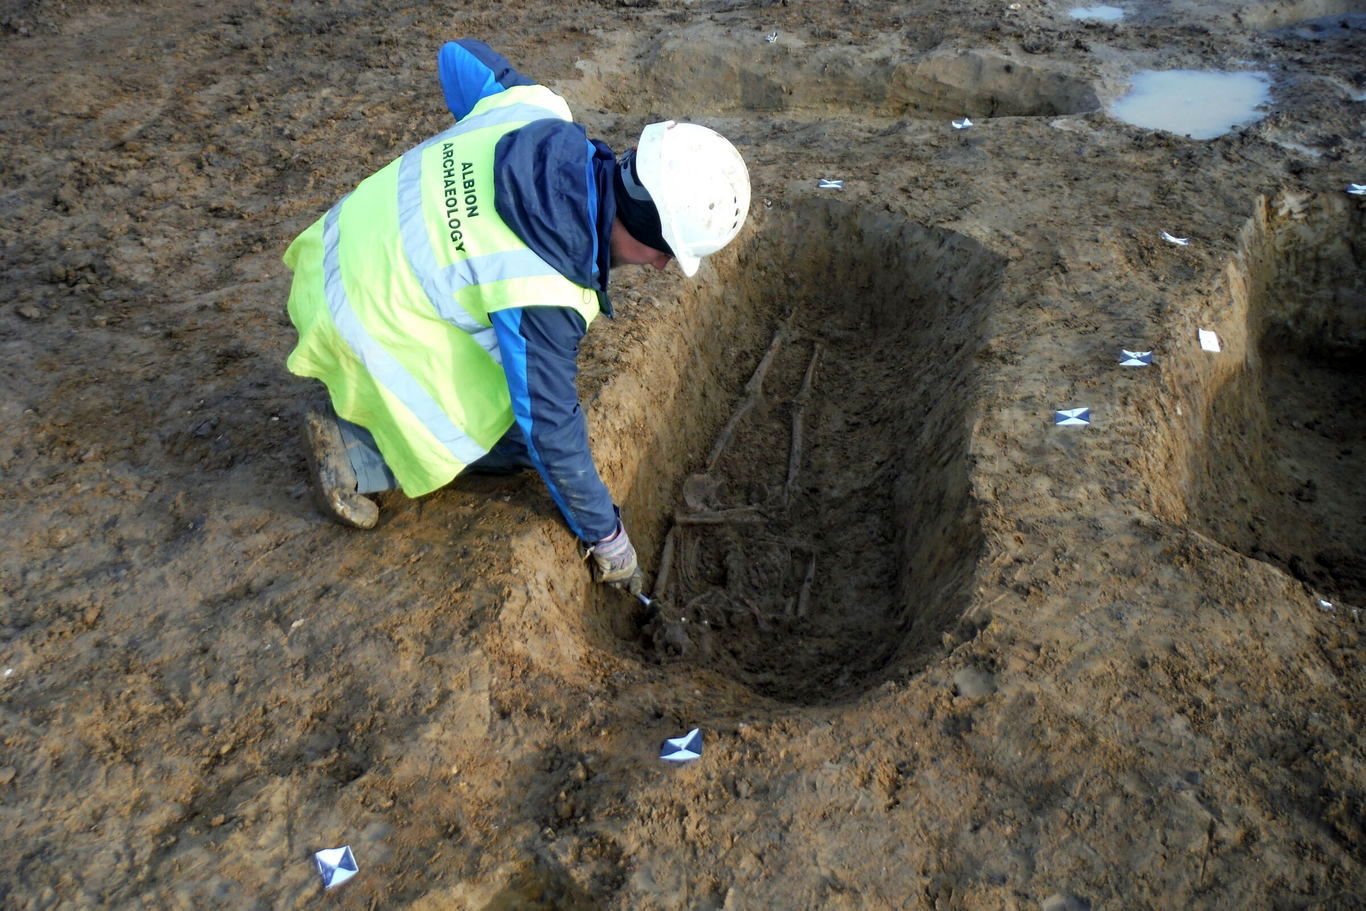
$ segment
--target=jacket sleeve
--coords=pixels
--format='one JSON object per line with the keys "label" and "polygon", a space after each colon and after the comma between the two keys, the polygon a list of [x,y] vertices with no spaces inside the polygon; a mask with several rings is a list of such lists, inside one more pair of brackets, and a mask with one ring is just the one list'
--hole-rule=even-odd
{"label": "jacket sleeve", "polygon": [[582,318],[571,309],[554,305],[497,310],[489,316],[497,335],[516,420],[526,440],[530,459],[544,480],[551,495],[576,537],[587,543],[595,543],[616,533],[618,514],[610,494],[596,470],[589,447],[586,420],[578,402],[576,384],[578,343],[586,330]]}
{"label": "jacket sleeve", "polygon": [[444,44],[438,54],[438,73],[447,105],[457,120],[463,119],[482,98],[515,86],[536,84],[515,70],[507,60],[482,42],[472,39],[462,39]]}

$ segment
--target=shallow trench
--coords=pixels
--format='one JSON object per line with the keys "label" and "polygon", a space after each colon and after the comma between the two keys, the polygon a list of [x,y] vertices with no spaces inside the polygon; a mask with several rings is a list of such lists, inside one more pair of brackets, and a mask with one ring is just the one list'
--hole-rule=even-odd
{"label": "shallow trench", "polygon": [[[619,650],[628,638],[663,660],[680,659],[780,700],[806,704],[848,697],[923,662],[961,615],[983,542],[970,488],[967,438],[973,417],[975,352],[1003,267],[1001,259],[964,236],[833,201],[807,200],[763,217],[757,230],[680,304],[694,322],[715,318],[716,332],[699,325],[677,337],[674,348],[643,383],[673,377],[643,404],[654,443],[640,455],[626,510],[633,527],[656,530],[654,554],[645,554],[659,605],[641,617],[626,598],[590,600],[578,613],[590,645]],[[594,617],[605,603],[618,617]]]}
{"label": "shallow trench", "polygon": [[1052,116],[1097,110],[1101,104],[1092,84],[1062,64],[1042,63],[983,49],[939,48],[917,53],[893,35],[854,47],[785,32],[769,43],[758,33],[718,34],[713,26],[701,25],[681,30],[646,47],[628,72],[605,72],[592,63],[584,63],[585,79],[570,93],[587,104],[625,111],[667,111],[674,117],[765,114],[804,118],[854,113],[861,117],[938,118],[1009,116]]}
{"label": "shallow trench", "polygon": [[1246,316],[1246,358],[1216,390],[1209,405],[1208,444],[1195,458],[1196,494],[1192,518],[1203,531],[1242,553],[1280,567],[1331,599],[1366,604],[1366,450],[1366,210],[1354,200],[1337,195],[1287,196],[1262,205],[1243,233],[1240,254],[1231,269],[1234,306]]}

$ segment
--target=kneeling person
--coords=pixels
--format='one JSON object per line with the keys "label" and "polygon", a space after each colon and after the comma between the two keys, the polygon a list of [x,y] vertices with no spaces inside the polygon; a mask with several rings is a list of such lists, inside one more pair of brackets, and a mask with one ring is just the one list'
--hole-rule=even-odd
{"label": "kneeling person", "polygon": [[599,580],[639,593],[644,580],[620,513],[594,466],[575,385],[577,345],[598,312],[613,315],[606,291],[612,265],[650,265],[661,270],[674,258],[686,276],[737,235],[747,215],[750,189],[745,163],[729,141],[705,127],[668,121],[644,127],[637,147],[617,158],[603,142],[588,139],[561,97],[524,77],[480,41],[462,40],[444,45],[438,59],[441,84],[456,125],[417,146],[363,182],[295,240],[283,257],[295,275],[287,308],[301,339],[287,361],[291,372],[323,381],[329,396],[307,408],[304,421],[315,492],[322,509],[341,524],[370,529],[378,520],[378,505],[365,494],[398,488],[414,498],[440,488],[464,471],[538,470],[568,525],[594,558]]}

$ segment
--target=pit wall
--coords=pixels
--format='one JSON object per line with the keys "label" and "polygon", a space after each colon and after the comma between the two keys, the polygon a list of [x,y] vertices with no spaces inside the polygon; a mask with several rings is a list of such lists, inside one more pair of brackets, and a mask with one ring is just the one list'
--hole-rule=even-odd
{"label": "pit wall", "polygon": [[1359,556],[1366,539],[1361,519],[1366,502],[1360,479],[1366,441],[1366,403],[1362,395],[1366,346],[1366,207],[1342,194],[1284,194],[1272,200],[1262,199],[1240,235],[1238,251],[1226,269],[1231,312],[1219,328],[1224,353],[1197,352],[1213,370],[1200,392],[1201,427],[1189,445],[1188,524],[1226,546],[1288,572],[1318,592],[1357,601],[1366,596],[1366,567]]}
{"label": "pit wall", "polygon": [[[778,301],[771,302],[764,313],[750,312],[753,250],[765,229],[762,213],[752,213],[740,237],[726,249],[706,259],[694,279],[667,282],[667,295],[644,295],[634,302],[616,296],[617,321],[598,320],[589,332],[580,361],[580,396],[588,418],[595,464],[623,510],[623,517],[651,584],[677,489],[688,466],[702,459],[733,404],[731,394],[744,380],[768,342],[767,327],[777,321]],[[501,581],[500,647],[535,668],[535,673],[562,679],[568,685],[594,685],[603,662],[634,661],[630,643],[639,636],[638,604],[627,595],[591,584],[579,547],[545,497],[540,512],[542,518],[513,540],[508,572]]]}
{"label": "pit wall", "polygon": [[1256,212],[1240,234],[1238,255],[1228,268],[1229,287],[1236,305],[1247,309],[1249,325],[1256,328],[1268,343],[1309,349],[1338,361],[1358,361],[1366,351],[1366,291],[1362,284],[1362,264],[1366,259],[1366,205],[1342,194],[1285,193],[1273,200],[1260,199]]}

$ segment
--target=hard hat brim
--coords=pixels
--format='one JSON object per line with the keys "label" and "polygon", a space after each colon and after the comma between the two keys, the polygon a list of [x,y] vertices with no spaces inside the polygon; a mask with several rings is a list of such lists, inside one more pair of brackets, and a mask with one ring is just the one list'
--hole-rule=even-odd
{"label": "hard hat brim", "polygon": [[650,194],[660,215],[661,235],[670,248],[669,251],[686,277],[693,277],[699,269],[701,258],[684,252],[681,234],[673,214],[676,210],[668,196],[669,188],[663,176],[664,146],[667,131],[676,124],[671,120],[647,125],[641,133],[636,153],[636,169],[641,183]]}
{"label": "hard hat brim", "polygon": [[680,269],[686,277],[693,277],[697,272],[700,266],[701,258],[684,254],[673,253],[673,257],[677,262]]}

